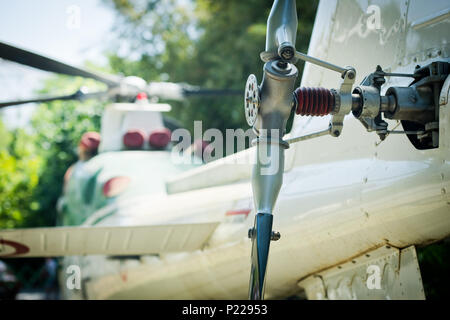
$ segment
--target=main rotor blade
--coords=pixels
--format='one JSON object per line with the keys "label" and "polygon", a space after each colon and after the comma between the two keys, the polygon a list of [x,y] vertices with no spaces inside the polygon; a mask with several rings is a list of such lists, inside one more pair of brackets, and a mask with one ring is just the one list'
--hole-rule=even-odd
{"label": "main rotor blade", "polygon": [[74,76],[80,76],[86,78],[90,78],[104,83],[110,86],[115,86],[119,85],[119,78],[109,75],[105,75],[81,69],[41,55],[1,42],[0,43],[0,58],[1,58],[18,63],[42,70],[62,74]]}
{"label": "main rotor blade", "polygon": [[191,88],[187,89],[183,89],[183,91],[184,95],[188,97],[191,96],[231,96],[235,95],[242,96],[244,95],[244,90],[238,89],[214,89],[194,88]]}
{"label": "main rotor blade", "polygon": [[175,100],[181,101],[188,97],[197,96],[214,96],[237,95],[244,95],[244,91],[239,89],[207,89],[194,86],[183,83],[163,82],[151,82],[147,87],[147,93],[151,96],[156,96],[164,99]]}
{"label": "main rotor blade", "polygon": [[18,105],[30,103],[41,103],[54,101],[58,100],[62,101],[67,100],[77,100],[79,101],[94,98],[99,98],[108,95],[109,91],[104,91],[88,93],[83,93],[80,89],[78,91],[72,94],[68,95],[56,96],[40,97],[32,99],[0,102],[0,109],[5,107]]}

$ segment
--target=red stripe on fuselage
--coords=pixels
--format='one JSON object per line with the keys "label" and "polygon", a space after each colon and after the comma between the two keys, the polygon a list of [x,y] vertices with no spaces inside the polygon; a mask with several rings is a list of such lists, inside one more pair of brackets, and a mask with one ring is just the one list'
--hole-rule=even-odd
{"label": "red stripe on fuselage", "polygon": [[15,252],[9,254],[3,255],[2,255],[0,251],[0,257],[9,257],[18,255],[23,254],[25,254],[29,252],[29,247],[20,243],[13,241],[2,239],[0,239],[0,245],[6,245],[14,248],[15,250]]}
{"label": "red stripe on fuselage", "polygon": [[251,209],[242,209],[240,210],[233,210],[227,211],[225,215],[227,216],[240,215],[245,215],[247,217],[248,215],[251,211]]}

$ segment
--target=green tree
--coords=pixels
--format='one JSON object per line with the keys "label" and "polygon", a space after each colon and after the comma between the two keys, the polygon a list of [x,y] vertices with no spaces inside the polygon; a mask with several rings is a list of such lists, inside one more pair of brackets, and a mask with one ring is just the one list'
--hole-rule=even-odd
{"label": "green tree", "polygon": [[450,241],[447,239],[424,247],[417,248],[417,254],[419,262],[422,279],[426,296],[426,298],[431,300],[442,299],[447,299],[450,295],[449,291],[450,283]]}
{"label": "green tree", "polygon": [[[124,55],[110,54],[109,58],[112,70],[126,74],[140,76],[149,81],[167,80],[178,82],[184,82],[208,88],[222,88],[243,89],[248,75],[253,72],[261,81],[263,64],[259,57],[259,53],[264,50],[265,44],[266,23],[273,1],[249,0],[245,1],[235,0],[222,1],[200,0],[193,2],[169,0],[165,1],[154,1],[114,0],[106,3],[113,6],[117,13],[116,31],[119,35],[119,44],[127,43],[129,50]],[[192,130],[194,120],[202,120],[204,129],[214,127],[223,131],[227,128],[247,128],[243,110],[243,97],[191,98],[183,103],[172,102],[173,108],[171,115],[179,120],[187,128]],[[297,10],[299,21],[296,48],[306,53],[308,46],[318,1],[297,1]],[[300,74],[303,65],[299,62]]]}
{"label": "green tree", "polygon": [[33,225],[33,220],[40,205],[33,199],[34,191],[39,181],[39,171],[42,165],[42,160],[36,153],[36,148],[32,137],[22,129],[17,129],[8,131],[0,118],[0,135],[2,138],[0,144],[0,228],[15,228]]}
{"label": "green tree", "polygon": [[[77,160],[77,147],[82,134],[88,131],[99,131],[101,115],[104,103],[96,100],[88,100],[83,102],[71,101],[57,101],[38,105],[32,116],[30,134],[21,129],[16,129],[9,131],[0,120],[0,124],[0,190],[0,228],[34,227],[55,225],[56,213],[56,204],[62,190],[64,174],[69,166]],[[45,82],[39,93],[45,95],[60,95],[74,92],[83,85],[93,90],[103,90],[104,86],[92,80],[62,76],[54,76]]]}

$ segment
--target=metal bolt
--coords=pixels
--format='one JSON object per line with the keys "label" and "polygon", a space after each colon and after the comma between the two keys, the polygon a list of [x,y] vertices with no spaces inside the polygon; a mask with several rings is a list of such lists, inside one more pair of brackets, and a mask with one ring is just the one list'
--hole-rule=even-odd
{"label": "metal bolt", "polygon": [[282,69],[285,69],[287,67],[287,63],[283,61],[278,61],[277,64],[278,67]]}
{"label": "metal bolt", "polygon": [[[276,241],[280,239],[281,237],[281,236],[280,232],[272,231],[271,234],[271,239],[272,241]],[[255,228],[250,228],[248,231],[248,238],[252,239],[256,234]]]}
{"label": "metal bolt", "polygon": [[280,236],[280,232],[272,231],[271,235],[271,239],[272,241],[276,241],[280,239],[281,235]]}
{"label": "metal bolt", "polygon": [[281,50],[280,55],[282,58],[288,61],[291,60],[294,56],[294,52],[292,48],[290,47],[286,47]]}

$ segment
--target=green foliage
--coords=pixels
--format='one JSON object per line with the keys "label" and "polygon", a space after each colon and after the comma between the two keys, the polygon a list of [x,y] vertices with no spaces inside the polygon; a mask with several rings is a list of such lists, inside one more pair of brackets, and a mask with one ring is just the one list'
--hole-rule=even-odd
{"label": "green foliage", "polygon": [[[39,105],[33,115],[31,123],[31,133],[27,133],[22,129],[16,129],[10,132],[5,127],[0,121],[0,175],[0,228],[7,228],[49,226],[55,225],[57,200],[61,193],[63,185],[63,176],[68,167],[77,160],[77,146],[82,134],[88,131],[100,131],[100,118],[104,103],[93,100],[83,102],[67,101],[57,101]],[[93,81],[62,76],[56,76],[45,82],[40,94],[62,94],[74,92],[84,84],[92,90],[102,90],[101,86]]]}
{"label": "green foliage", "polygon": [[426,298],[431,300],[440,299],[447,299],[450,295],[449,291],[450,283],[450,241],[445,240],[422,248],[417,248],[417,252]]}
{"label": "green foliage", "polygon": [[4,124],[0,120],[0,136],[2,137],[0,145],[0,228],[13,228],[24,227],[31,224],[35,213],[36,213],[40,205],[33,199],[33,194],[39,180],[39,171],[42,165],[42,160],[39,156],[35,154],[35,147],[32,137],[26,133],[21,129],[16,129],[10,132],[5,128]]}

